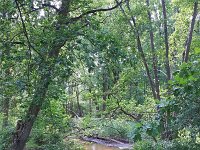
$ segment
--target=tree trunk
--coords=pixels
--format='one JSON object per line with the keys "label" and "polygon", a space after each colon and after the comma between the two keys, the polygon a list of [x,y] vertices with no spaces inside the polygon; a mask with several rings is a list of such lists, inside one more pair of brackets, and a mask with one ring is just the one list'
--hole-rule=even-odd
{"label": "tree trunk", "polygon": [[[146,59],[142,48],[140,38],[138,34],[137,36],[137,43],[138,49],[141,54],[142,59],[145,67],[146,71],[149,81],[152,93],[154,98],[156,99],[156,95],[154,85],[154,83],[152,79],[148,65]],[[135,20],[132,21],[135,22]]]}
{"label": "tree trunk", "polygon": [[[148,11],[148,17],[150,24],[150,33],[149,31],[150,36],[150,40],[151,48],[153,56],[153,67],[155,82],[155,88],[156,94],[156,98],[160,100],[160,95],[159,80],[158,75],[157,62],[157,58],[155,50],[154,41],[154,35],[152,29],[152,25],[151,14],[149,10]],[[147,5],[149,8],[149,0],[146,0]]]}
{"label": "tree trunk", "polygon": [[165,37],[164,35],[165,41],[165,46],[166,50],[165,57],[165,64],[167,77],[167,81],[169,81],[171,79],[171,75],[169,61],[169,49],[168,34],[167,22],[167,18],[166,9],[165,0],[161,0],[162,4],[162,10],[164,22],[164,31]]}
{"label": "tree trunk", "polygon": [[[89,101],[89,112],[91,116],[92,114],[92,106],[93,98],[90,98]],[[91,95],[92,92],[91,87],[89,87],[89,92]]]}
{"label": "tree trunk", "polygon": [[9,111],[9,104],[10,98],[4,98],[3,103],[3,108],[1,109],[3,109],[2,113],[3,111],[3,119],[2,128],[4,128],[8,126]]}
{"label": "tree trunk", "polygon": [[[66,41],[65,37],[63,39],[58,42],[56,40],[55,44],[48,54],[47,61],[43,60],[42,61],[39,68],[38,73],[39,75],[40,73],[40,78],[38,79],[36,87],[34,88],[35,90],[33,98],[26,115],[25,119],[21,121],[20,127],[18,127],[19,125],[17,124],[16,130],[14,134],[13,135],[13,141],[11,146],[11,150],[23,150],[27,141],[31,131],[34,123],[42,106],[43,102],[44,103],[49,84],[50,84],[51,80],[51,76],[54,69],[55,64],[55,60],[56,60],[59,54],[61,47],[63,47]],[[59,15],[57,23],[61,25],[65,23],[63,17],[67,17],[69,6],[70,0],[63,0],[62,3],[61,10],[59,13]],[[57,29],[58,30],[62,28]]]}
{"label": "tree trunk", "polygon": [[[148,65],[145,57],[141,43],[141,42],[138,30],[137,29],[136,22],[134,16],[131,16],[131,21],[129,21],[129,24],[133,32],[135,33],[137,42],[138,51],[139,51],[142,58],[142,61],[144,65],[147,75],[147,76],[149,80],[150,85],[152,93],[154,98],[156,99],[156,94],[154,86],[154,83],[152,79]],[[120,8],[124,16],[129,20],[130,20],[126,14],[124,10],[120,4]],[[129,5],[129,1],[127,1],[127,7],[129,11],[131,11]],[[118,0],[114,0],[117,1],[115,2],[119,4]],[[132,23],[133,21],[133,25]]]}
{"label": "tree trunk", "polygon": [[189,53],[192,40],[192,36],[194,28],[195,22],[196,16],[197,18],[198,6],[198,0],[196,0],[194,3],[194,11],[193,12],[191,24],[189,28],[189,32],[187,38],[185,46],[185,50],[184,54],[186,55],[183,55],[184,59],[184,62],[188,62],[189,57]]}
{"label": "tree trunk", "polygon": [[[94,98],[90,97],[89,102],[89,113],[91,117],[92,115],[92,107],[93,99]],[[90,89],[88,89],[90,94],[92,95],[92,90],[91,86],[87,87]],[[88,70],[89,74],[89,78],[91,75],[90,76],[91,73],[91,69]]]}
{"label": "tree trunk", "polygon": [[108,88],[108,78],[106,69],[104,66],[103,71],[103,86],[102,84],[103,90],[103,103],[102,110],[105,111],[106,109],[106,101],[108,96],[107,92]]}
{"label": "tree trunk", "polygon": [[[145,57],[145,56],[142,46],[139,34],[136,23],[134,16],[131,16],[131,19],[133,23],[133,26],[131,22],[128,24],[130,24],[133,31],[135,32],[136,36],[138,51],[139,51],[142,58],[143,63],[146,70],[147,76],[149,80],[150,85],[152,93],[154,98],[156,99],[156,95],[154,83],[151,76],[150,71],[148,66],[147,61]],[[129,7],[129,2],[127,2],[127,7],[130,12],[131,12],[130,5]],[[123,9],[122,6],[121,9]],[[125,13],[123,10],[124,14],[125,14]]]}
{"label": "tree trunk", "polygon": [[50,84],[51,80],[51,75],[54,69],[55,61],[58,56],[60,49],[65,43],[67,41],[64,41],[55,46],[56,48],[51,50],[49,53],[49,59],[52,59],[48,62],[42,62],[39,68],[39,74],[41,74],[41,76],[37,83],[36,87],[35,88],[34,96],[31,103],[29,107],[29,109],[24,120],[22,120],[22,124],[19,131],[17,127],[16,130],[13,136],[13,142],[11,148],[11,150],[23,150],[23,148],[24,148],[34,123],[45,99],[49,84]]}
{"label": "tree trunk", "polygon": [[79,90],[78,85],[77,83],[76,88],[77,86],[76,91],[77,105],[77,112],[79,116],[79,117],[83,117],[82,109],[81,109],[79,97]]}
{"label": "tree trunk", "polygon": [[[30,105],[28,112],[27,112],[25,120],[21,123],[20,127],[16,127],[16,130],[13,137],[13,142],[11,148],[11,150],[23,150],[24,148],[30,133],[32,128],[33,124],[35,121],[40,110],[45,99],[46,94],[51,80],[51,70],[49,67],[47,71],[42,75],[37,84],[36,90],[31,104]],[[45,71],[43,70],[45,69],[41,68],[42,71]]]}
{"label": "tree trunk", "polygon": [[90,97],[89,102],[89,113],[91,117],[92,115],[92,99]]}
{"label": "tree trunk", "polygon": [[3,101],[3,119],[2,128],[4,128],[8,126],[8,120],[9,112],[8,114],[9,110],[9,103],[10,99],[9,98],[5,98]]}

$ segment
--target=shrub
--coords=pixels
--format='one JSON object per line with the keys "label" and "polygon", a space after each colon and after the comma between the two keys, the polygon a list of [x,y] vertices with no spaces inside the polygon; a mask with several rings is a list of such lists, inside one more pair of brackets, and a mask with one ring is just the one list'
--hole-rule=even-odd
{"label": "shrub", "polygon": [[134,150],[199,150],[200,148],[200,144],[192,142],[193,141],[186,141],[182,140],[178,139],[180,140],[166,141],[160,141],[156,143],[150,140],[139,141],[134,144]]}
{"label": "shrub", "polygon": [[199,111],[200,107],[200,89],[199,91],[200,84],[200,80],[199,76],[200,72],[200,61],[196,61],[191,63],[185,64],[182,65],[181,70],[177,73],[176,73],[174,81],[172,82],[174,95],[175,96],[176,116],[176,125],[177,125],[179,129],[188,128],[200,131],[200,115]]}
{"label": "shrub", "polygon": [[5,150],[9,149],[11,141],[12,141],[12,138],[11,140],[14,130],[15,129],[9,126],[5,128],[0,131],[0,150]]}
{"label": "shrub", "polygon": [[39,129],[41,130],[36,129],[34,130],[33,131],[31,137],[27,144],[27,149],[30,150],[64,150],[80,150],[82,149],[80,145],[79,145],[73,141],[65,141],[65,138],[63,134],[59,132],[49,133],[51,132],[45,132],[45,130]]}
{"label": "shrub", "polygon": [[134,150],[154,150],[153,142],[151,141],[139,141],[135,143],[134,146]]}

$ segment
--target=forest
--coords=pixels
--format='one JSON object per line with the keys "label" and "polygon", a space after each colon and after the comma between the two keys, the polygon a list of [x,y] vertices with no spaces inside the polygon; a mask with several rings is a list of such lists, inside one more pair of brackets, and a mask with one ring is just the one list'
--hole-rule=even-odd
{"label": "forest", "polygon": [[0,107],[0,150],[121,150],[200,150],[200,25],[199,0],[0,0]]}

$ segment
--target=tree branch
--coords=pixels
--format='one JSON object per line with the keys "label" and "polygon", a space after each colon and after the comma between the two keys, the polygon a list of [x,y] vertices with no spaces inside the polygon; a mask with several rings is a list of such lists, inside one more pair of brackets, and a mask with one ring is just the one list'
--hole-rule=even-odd
{"label": "tree branch", "polygon": [[[15,0],[16,5],[19,12],[20,17],[22,24],[24,35],[26,37],[28,45],[29,50],[30,52],[32,47],[32,49],[43,59],[43,57],[32,45],[29,39],[27,30],[26,29],[25,23],[23,19],[22,13],[17,0]],[[31,52],[30,53],[31,56]]]}
{"label": "tree branch", "polygon": [[56,6],[49,4],[46,3],[42,4],[42,6],[37,8],[32,7],[33,10],[31,12],[43,9],[47,7],[52,8],[56,10],[56,12],[60,12],[59,11],[58,7],[57,9]]}
{"label": "tree branch", "polygon": [[101,8],[88,11],[82,14],[81,15],[70,19],[69,23],[71,23],[77,21],[85,16],[90,14],[94,14],[98,12],[103,12],[110,11],[119,7],[123,2],[123,0],[120,0],[122,1],[118,3],[114,6],[109,8]]}
{"label": "tree branch", "polygon": [[134,113],[134,114],[129,113],[123,109],[120,105],[119,100],[116,98],[117,99],[117,103],[118,107],[122,113],[123,113],[128,116],[132,118],[136,121],[138,121],[142,118],[143,114],[138,114]]}

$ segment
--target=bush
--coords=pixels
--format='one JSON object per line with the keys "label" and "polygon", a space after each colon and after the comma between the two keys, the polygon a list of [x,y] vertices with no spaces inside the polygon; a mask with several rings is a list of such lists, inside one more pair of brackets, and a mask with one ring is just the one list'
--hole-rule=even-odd
{"label": "bush", "polygon": [[34,130],[32,134],[30,139],[27,144],[27,149],[32,150],[32,149],[35,150],[80,150],[82,149],[81,146],[76,143],[72,141],[65,141],[64,138],[65,138],[64,135],[58,132],[56,133],[45,133],[44,131],[40,130]]}
{"label": "bush", "polygon": [[64,150],[65,145],[62,138],[62,135],[57,133],[45,133],[41,130],[37,130],[36,132],[35,130],[31,136],[30,140],[28,141],[27,146],[28,149],[45,150],[53,150],[55,149],[60,150]]}
{"label": "bush", "polygon": [[189,141],[190,142],[183,141],[179,141],[175,140],[171,146],[168,146],[168,149],[171,150],[199,150],[200,148],[200,144]]}
{"label": "bush", "polygon": [[134,150],[154,150],[153,142],[151,141],[139,141],[135,143],[134,146]]}
{"label": "bush", "polygon": [[199,150],[200,148],[200,144],[189,141],[185,141],[181,140],[183,141],[178,140],[168,141],[160,141],[156,143],[150,140],[143,140],[145,141],[140,141],[135,143],[134,146],[134,150]]}
{"label": "bush", "polygon": [[199,75],[200,73],[200,61],[196,61],[191,63],[185,64],[185,62],[182,66],[180,71],[176,73],[174,81],[172,83],[173,90],[175,98],[176,125],[179,130],[184,128],[188,128],[200,131],[200,110],[200,91],[199,93],[200,81]]}
{"label": "bush", "polygon": [[5,128],[0,131],[0,150],[5,150],[9,149],[11,141],[12,141],[12,138],[11,140],[14,130],[15,129],[9,126]]}
{"label": "bush", "polygon": [[117,119],[117,120],[108,121],[103,123],[102,125],[101,134],[100,132],[101,136],[108,137],[123,139],[127,139],[128,141],[129,137],[128,134],[129,134],[131,127],[131,125],[126,121],[121,120]]}

